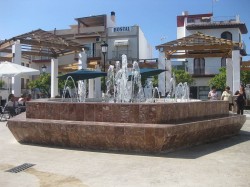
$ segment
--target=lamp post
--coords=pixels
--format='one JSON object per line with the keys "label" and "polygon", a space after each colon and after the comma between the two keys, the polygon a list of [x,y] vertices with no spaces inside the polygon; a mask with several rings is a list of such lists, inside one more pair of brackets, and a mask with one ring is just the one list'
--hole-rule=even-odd
{"label": "lamp post", "polygon": [[46,74],[47,68],[47,67],[48,66],[44,65],[41,67],[43,75],[45,72]]}
{"label": "lamp post", "polygon": [[101,50],[103,54],[104,58],[104,71],[105,73],[105,69],[106,67],[105,68],[106,64],[106,58],[105,57],[108,50],[108,44],[104,41],[102,45],[101,43]]}
{"label": "lamp post", "polygon": [[[101,45],[101,50],[103,54],[104,60],[104,68],[103,69],[105,73],[107,71],[105,70],[106,68],[106,57],[105,59],[106,55],[106,54],[108,50],[108,44],[104,41]],[[106,86],[105,76],[104,78],[104,93],[105,91],[105,84]]]}

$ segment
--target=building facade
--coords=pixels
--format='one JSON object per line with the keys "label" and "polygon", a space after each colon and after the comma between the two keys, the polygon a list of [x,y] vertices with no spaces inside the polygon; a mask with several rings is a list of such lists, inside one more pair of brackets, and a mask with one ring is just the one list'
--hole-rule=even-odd
{"label": "building facade", "polygon": [[[246,24],[241,22],[239,16],[218,18],[213,17],[213,14],[203,14],[189,15],[188,12],[183,12],[181,16],[177,16],[177,39],[185,37],[193,34],[197,32],[200,32],[207,35],[234,41],[235,42],[242,43],[242,47],[240,50],[240,55],[241,57],[246,55],[246,49],[243,41],[242,40],[242,35],[248,33],[247,29]],[[173,63],[174,66],[179,66],[183,65],[186,70],[192,75],[195,81],[195,85],[190,88],[191,93],[192,97],[204,100],[207,99],[207,94],[210,89],[208,85],[209,80],[217,74],[218,74],[221,67],[226,67],[226,58],[222,57],[209,57],[205,58],[189,58],[182,60]]]}
{"label": "building facade", "polygon": [[108,51],[107,59],[110,63],[114,64],[115,61],[121,61],[121,57],[123,54],[127,55],[128,63],[132,63],[134,61],[140,61],[140,59],[151,59],[152,57],[152,48],[149,43],[148,43],[144,34],[139,26],[135,25],[133,26],[111,27],[107,29],[107,42],[109,46]]}
{"label": "building facade", "polygon": [[[78,43],[82,45],[85,50],[87,54],[87,64],[88,68],[94,68],[99,67],[103,70],[107,70],[110,63],[111,64],[115,64],[115,61],[121,61],[121,55],[126,53],[128,60],[128,64],[135,60],[139,61],[141,59],[152,59],[152,49],[140,27],[136,25],[134,26],[116,26],[116,19],[115,12],[111,12],[111,15],[102,15],[92,16],[88,17],[76,18],[77,24],[75,25],[71,25],[69,29],[68,29],[49,31],[67,40],[71,40]],[[75,70],[77,69],[77,54],[71,54],[59,58],[59,72],[63,72]],[[108,50],[105,56],[106,66],[104,69],[104,57],[101,50],[101,44],[105,41],[108,45]],[[46,59],[44,60],[33,60],[38,64],[45,63]],[[48,71],[50,71],[49,59],[47,65],[48,67]]]}

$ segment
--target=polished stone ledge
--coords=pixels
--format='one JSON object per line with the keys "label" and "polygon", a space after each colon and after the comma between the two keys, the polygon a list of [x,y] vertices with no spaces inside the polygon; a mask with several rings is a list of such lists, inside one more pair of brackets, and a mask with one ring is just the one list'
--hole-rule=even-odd
{"label": "polished stone ledge", "polygon": [[52,146],[57,146],[71,148],[76,148],[86,150],[97,150],[135,152],[158,153],[168,152],[182,148],[216,140],[219,139],[237,134],[246,120],[246,116],[242,115],[228,115],[227,117],[215,118],[210,119],[177,124],[160,124],[126,123],[103,122],[85,121],[56,120],[48,119],[38,119],[26,118],[26,114],[24,113],[9,120],[7,124],[8,127],[18,142],[23,143]]}
{"label": "polished stone ledge", "polygon": [[187,102],[165,103],[107,103],[97,102],[81,103],[59,102],[43,100],[36,100],[27,103],[27,107],[26,112],[27,114],[27,118],[44,119],[69,120],[70,121],[83,121],[106,122],[129,123],[137,123],[160,124],[173,123],[185,120],[201,119],[209,117],[212,118],[219,116],[224,116],[228,115],[228,102],[222,101],[207,101]]}

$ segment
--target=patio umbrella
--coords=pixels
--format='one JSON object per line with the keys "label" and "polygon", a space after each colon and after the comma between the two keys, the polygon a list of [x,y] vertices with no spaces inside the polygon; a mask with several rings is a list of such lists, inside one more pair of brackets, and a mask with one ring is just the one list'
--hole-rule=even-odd
{"label": "patio umbrella", "polygon": [[70,72],[61,76],[58,76],[58,78],[63,79],[67,79],[68,76],[71,76],[74,80],[75,81],[89,79],[97,78],[98,77],[107,76],[107,73],[100,71],[89,70],[85,69],[80,69],[82,70],[73,71],[75,72]]}
{"label": "patio umbrella", "polygon": [[[163,69],[159,69],[151,68],[142,68],[141,70],[140,68],[140,73],[142,78],[146,78],[154,76],[159,74],[167,70]],[[129,80],[131,78],[132,72],[130,72],[129,76]]]}
{"label": "patio umbrella", "polygon": [[16,75],[22,75],[20,74],[31,75],[39,75],[40,73],[40,71],[32,68],[27,67],[17,64],[5,61],[6,62],[1,62],[0,67],[0,76],[8,77],[12,77]]}
{"label": "patio umbrella", "polygon": [[142,68],[144,69],[140,69],[141,76],[145,78],[157,75],[167,70],[163,69],[159,69],[149,68]]}
{"label": "patio umbrella", "polygon": [[17,64],[5,61],[0,63],[0,77],[8,77],[9,84],[8,82],[9,88],[9,94],[10,92],[10,81],[11,77],[13,77],[17,75],[39,75],[40,73],[40,71],[32,68],[27,67]]}

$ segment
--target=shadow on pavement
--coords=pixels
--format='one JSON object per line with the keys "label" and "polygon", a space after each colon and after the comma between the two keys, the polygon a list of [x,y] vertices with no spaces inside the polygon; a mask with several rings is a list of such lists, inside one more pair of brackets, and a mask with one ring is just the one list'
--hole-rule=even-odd
{"label": "shadow on pavement", "polygon": [[163,153],[148,153],[130,152],[116,151],[94,150],[85,149],[69,148],[54,146],[50,146],[34,144],[20,143],[24,145],[35,146],[37,146],[44,147],[54,149],[62,149],[70,151],[70,150],[79,151],[84,151],[97,153],[117,154],[126,155],[141,156],[160,157],[173,158],[190,159],[194,159],[213,153],[236,145],[250,140],[250,132],[241,130],[238,135],[218,140],[211,142],[198,145],[187,148],[185,148],[171,152]]}
{"label": "shadow on pavement", "polygon": [[159,155],[161,156],[171,158],[193,159],[207,155],[233,146],[250,140],[250,132],[241,130],[238,135],[214,141],[214,142],[207,143],[199,145],[173,152],[164,154]]}

